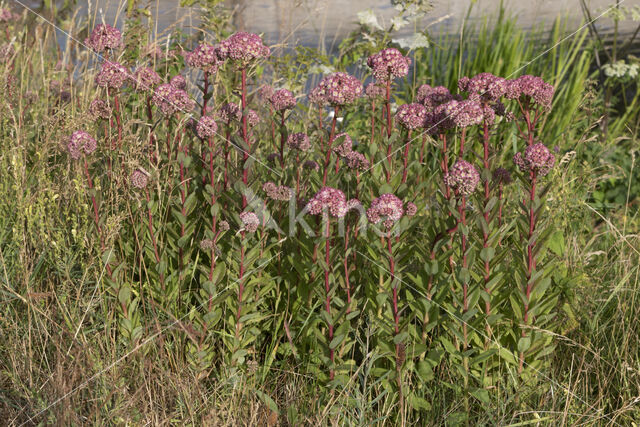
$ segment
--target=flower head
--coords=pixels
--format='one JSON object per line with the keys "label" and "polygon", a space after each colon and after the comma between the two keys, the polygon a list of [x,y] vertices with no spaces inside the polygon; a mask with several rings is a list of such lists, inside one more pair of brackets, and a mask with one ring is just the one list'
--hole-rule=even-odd
{"label": "flower head", "polygon": [[222,122],[228,125],[233,121],[240,121],[242,117],[242,112],[240,108],[237,104],[233,103],[227,103],[220,108],[218,112],[218,116]]}
{"label": "flower head", "polygon": [[309,170],[319,171],[320,167],[318,163],[312,160],[308,160],[303,163],[303,168]]}
{"label": "flower head", "polygon": [[215,135],[217,131],[217,125],[213,117],[209,116],[201,116],[196,126],[196,133],[200,139],[207,139]]}
{"label": "flower head", "polygon": [[399,107],[396,113],[396,117],[400,125],[409,130],[414,130],[425,126],[427,113],[427,109],[420,103],[403,104]]}
{"label": "flower head", "polygon": [[96,75],[95,80],[96,84],[101,87],[112,88],[121,88],[129,77],[129,71],[123,66],[117,62],[105,61],[102,66],[100,72]]}
{"label": "flower head", "polygon": [[362,83],[356,78],[344,72],[337,72],[324,77],[310,95],[311,101],[317,104],[322,104],[327,103],[333,106],[341,106],[353,103],[361,94],[363,90]]}
{"label": "flower head", "polygon": [[258,91],[258,96],[261,101],[267,103],[265,102],[270,102],[271,97],[274,93],[274,89],[272,86],[268,85],[262,85]]}
{"label": "flower head", "polygon": [[433,111],[437,107],[454,99],[454,97],[446,87],[442,86],[432,87],[425,84],[419,87],[415,101],[422,104],[427,108],[428,111]]}
{"label": "flower head", "polygon": [[179,74],[171,78],[170,83],[171,85],[177,89],[182,90],[186,90],[187,84],[186,79],[181,75]]}
{"label": "flower head", "polygon": [[132,174],[130,180],[133,187],[137,188],[142,189],[146,187],[148,183],[148,178],[146,174],[140,170],[135,170]]}
{"label": "flower head", "polygon": [[86,38],[84,44],[96,52],[101,53],[108,49],[119,49],[122,45],[122,36],[119,30],[107,24],[101,24],[96,26],[88,38]]}
{"label": "flower head", "polygon": [[190,111],[194,108],[194,104],[186,92],[177,88],[170,84],[164,84],[157,87],[152,97],[152,103],[158,107],[165,116],[170,116],[179,111]]}
{"label": "flower head", "polygon": [[271,163],[275,163],[280,161],[280,157],[279,153],[275,152],[273,153],[269,153],[271,154],[267,155],[267,161]]}
{"label": "flower head", "polygon": [[485,116],[485,112],[481,104],[477,102],[469,100],[463,101],[451,101],[450,105],[451,107],[451,117],[456,126],[461,127],[466,127],[481,124]]}
{"label": "flower head", "polygon": [[508,84],[506,79],[495,76],[490,73],[481,73],[471,78],[463,77],[458,81],[459,90],[463,92],[468,92],[470,101],[471,100],[479,102],[497,101],[506,93]]}
{"label": "flower head", "polygon": [[200,248],[203,250],[211,250],[215,249],[216,245],[214,240],[210,239],[203,239],[200,243]]}
{"label": "flower head", "polygon": [[260,222],[256,214],[252,212],[242,212],[239,216],[244,226],[245,231],[252,233],[256,232],[260,224]]}
{"label": "flower head", "polygon": [[218,223],[219,230],[222,232],[224,231],[228,231],[230,228],[230,226],[228,222],[224,220],[223,220]]}
{"label": "flower head", "polygon": [[286,186],[278,186],[272,182],[268,182],[263,185],[262,189],[267,195],[267,197],[273,200],[284,201],[288,201],[294,196],[294,191],[290,188]]}
{"label": "flower head", "polygon": [[91,103],[89,107],[89,114],[95,119],[108,119],[111,117],[112,111],[110,107],[104,100],[98,99],[94,99]]}
{"label": "flower head", "polygon": [[553,86],[545,82],[542,78],[529,75],[525,75],[513,80],[508,81],[506,91],[505,97],[509,99],[515,99],[523,96],[528,98],[528,99],[546,109],[550,109],[555,89]]}
{"label": "flower head", "polygon": [[307,206],[309,213],[313,215],[319,215],[326,211],[332,216],[337,217],[344,217],[347,211],[346,198],[343,192],[337,189],[330,187],[324,187],[314,195],[308,203]]}
{"label": "flower head", "polygon": [[406,76],[408,73],[411,62],[410,58],[403,56],[401,52],[394,48],[387,48],[369,57],[367,61],[367,64],[372,70],[374,77],[377,81],[384,82]]}
{"label": "flower head", "polygon": [[340,133],[334,137],[333,143],[344,137],[344,139],[342,143],[333,147],[333,151],[340,157],[346,157],[352,150],[353,141],[350,136],[346,133]]}
{"label": "flower head", "polygon": [[412,202],[408,202],[407,204],[406,202],[406,215],[410,217],[414,216],[417,212],[417,206],[413,203]]}
{"label": "flower head", "polygon": [[209,44],[201,43],[191,52],[185,53],[185,61],[190,67],[200,69],[209,73],[215,73],[220,65],[220,61],[216,53],[216,48]]}
{"label": "flower head", "polygon": [[304,133],[293,133],[288,136],[287,140],[287,144],[289,148],[305,152],[310,150],[311,146],[309,137]]}
{"label": "flower head", "polygon": [[150,90],[162,82],[162,80],[158,74],[150,67],[143,67],[136,69],[133,78],[136,91],[145,91]]}
{"label": "flower head", "polygon": [[537,173],[538,176],[546,176],[555,164],[555,156],[543,143],[536,143],[526,148],[523,154],[518,152],[514,157],[514,163],[518,166],[521,171],[526,172],[532,171]]}
{"label": "flower head", "polygon": [[296,101],[294,95],[289,90],[285,89],[282,89],[275,91],[269,99],[272,106],[275,111],[285,111],[294,108],[296,105]]}
{"label": "flower head", "polygon": [[237,32],[225,40],[220,43],[216,49],[216,53],[220,61],[229,60],[238,62],[241,67],[246,65],[251,61],[260,58],[268,57],[270,54],[270,49],[264,45],[261,38],[256,34],[244,32]]}
{"label": "flower head", "polygon": [[359,171],[365,171],[369,169],[370,163],[368,159],[362,154],[356,151],[351,151],[345,156],[346,162],[348,168]]}
{"label": "flower head", "polygon": [[480,175],[472,164],[462,160],[458,160],[451,168],[444,178],[445,184],[461,195],[468,195],[474,192],[477,187],[480,180]]}
{"label": "flower head", "polygon": [[386,193],[373,200],[370,207],[366,213],[369,222],[376,224],[382,222],[383,226],[388,230],[392,228],[394,223],[401,219],[404,213],[403,203],[399,198],[392,194]]}
{"label": "flower head", "polygon": [[386,94],[385,88],[379,85],[374,83],[371,83],[366,87],[365,92],[366,96],[371,99],[379,99],[383,98]]}
{"label": "flower head", "polygon": [[91,154],[96,150],[97,146],[96,140],[88,133],[82,130],[78,130],[73,132],[71,136],[67,145],[68,150],[72,158],[75,160],[79,159],[83,153],[87,155]]}
{"label": "flower head", "polygon": [[246,116],[248,125],[252,127],[258,124],[261,120],[259,116],[256,111],[249,109]]}
{"label": "flower head", "polygon": [[11,60],[15,53],[15,49],[12,44],[6,43],[0,46],[0,61],[4,63],[5,63]]}
{"label": "flower head", "polygon": [[498,184],[502,184],[506,185],[511,183],[513,181],[512,180],[510,172],[506,169],[501,167],[499,167],[494,170],[492,175],[493,177],[494,182]]}

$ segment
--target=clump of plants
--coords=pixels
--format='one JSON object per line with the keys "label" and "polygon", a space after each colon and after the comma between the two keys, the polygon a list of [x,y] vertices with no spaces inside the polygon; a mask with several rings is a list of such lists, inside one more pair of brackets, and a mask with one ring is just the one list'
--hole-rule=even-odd
{"label": "clump of plants", "polygon": [[[457,92],[441,86],[420,85],[413,100],[398,105],[401,80],[408,75],[412,59],[396,48],[386,47],[367,59],[370,75],[363,81],[344,71],[329,73],[306,95],[272,84],[259,72],[268,66],[272,52],[257,34],[238,32],[215,42],[202,39],[192,50],[147,60],[126,58],[120,31],[106,24],[97,26],[85,43],[98,54],[95,73],[91,89],[82,100],[71,95],[71,103],[85,102],[83,113],[66,125],[66,155],[50,159],[51,165],[68,165],[83,183],[80,188],[93,222],[93,249],[107,272],[102,279],[119,319],[117,343],[132,351],[149,345],[149,339],[162,334],[163,345],[197,372],[198,378],[211,380],[256,374],[254,366],[268,367],[291,364],[317,379],[326,390],[340,391],[356,378],[378,383],[393,399],[398,420],[417,419],[432,406],[430,390],[443,384],[456,396],[463,396],[465,408],[456,413],[457,419],[471,421],[472,406],[488,404],[496,386],[516,397],[529,385],[549,380],[544,372],[554,345],[548,330],[554,330],[558,296],[551,274],[555,261],[545,245],[552,231],[545,199],[554,184],[556,161],[550,141],[540,141],[539,126],[551,107],[555,87],[532,75],[508,79],[485,73],[459,79]],[[109,233],[112,212],[129,212],[115,235]]]}

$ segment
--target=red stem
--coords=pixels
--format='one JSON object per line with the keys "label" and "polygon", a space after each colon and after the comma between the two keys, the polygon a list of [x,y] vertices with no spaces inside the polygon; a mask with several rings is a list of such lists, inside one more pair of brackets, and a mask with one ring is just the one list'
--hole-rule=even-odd
{"label": "red stem", "polygon": [[[331,310],[330,287],[329,276],[330,254],[330,217],[327,213],[326,218],[325,247],[325,267],[324,276],[326,300],[325,303],[325,309],[329,319],[331,319]],[[328,342],[331,342],[333,338],[333,326],[332,321],[328,319]],[[334,350],[330,347],[329,350],[331,363],[333,366],[334,360]],[[330,370],[330,380],[333,380],[335,373],[332,366]]]}

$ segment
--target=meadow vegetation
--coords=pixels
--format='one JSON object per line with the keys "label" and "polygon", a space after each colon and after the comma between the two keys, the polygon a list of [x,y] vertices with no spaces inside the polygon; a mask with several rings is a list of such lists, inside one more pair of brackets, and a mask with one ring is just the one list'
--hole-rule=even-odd
{"label": "meadow vegetation", "polygon": [[[640,420],[640,347],[638,338],[639,254],[636,167],[639,96],[637,68],[620,50],[602,63],[607,47],[585,27],[575,33],[561,18],[548,29],[521,30],[505,9],[478,26],[466,25],[456,37],[416,32],[410,41],[393,38],[398,29],[427,13],[411,1],[398,2],[398,18],[386,29],[369,16],[331,52],[305,47],[266,46],[260,35],[235,30],[221,1],[200,1],[202,31],[157,36],[142,1],[129,0],[121,28],[45,4],[43,18],[21,8],[0,11],[0,297],[0,419],[11,425],[160,425],[184,423],[191,425],[632,425]],[[602,19],[632,18],[637,11],[619,7]],[[62,48],[60,30],[69,34]]]}

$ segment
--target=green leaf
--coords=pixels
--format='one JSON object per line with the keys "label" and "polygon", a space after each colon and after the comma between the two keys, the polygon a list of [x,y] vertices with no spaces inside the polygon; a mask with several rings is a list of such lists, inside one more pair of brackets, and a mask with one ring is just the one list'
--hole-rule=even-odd
{"label": "green leaf", "polygon": [[255,390],[256,394],[270,410],[278,415],[279,415],[278,405],[274,402],[272,398],[263,392],[259,390]]}
{"label": "green leaf", "polygon": [[523,353],[527,351],[530,348],[531,344],[531,337],[527,336],[526,337],[522,337],[519,339],[517,347],[519,352]]}
{"label": "green leaf", "polygon": [[490,405],[490,398],[487,390],[485,389],[478,388],[470,392],[471,395],[475,397],[479,400],[486,405]]}
{"label": "green leaf", "polygon": [[546,243],[547,247],[556,255],[561,256],[565,253],[566,247],[562,230],[558,230],[553,233],[549,238]]}

